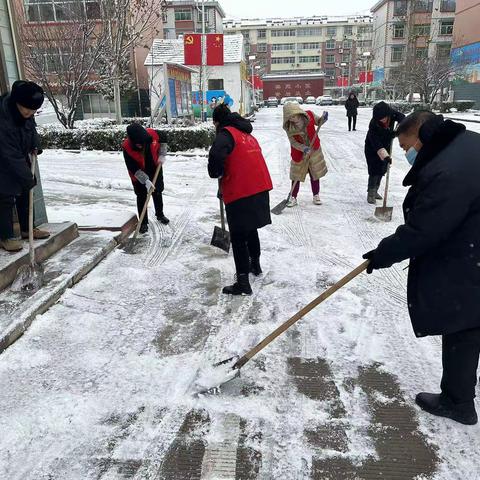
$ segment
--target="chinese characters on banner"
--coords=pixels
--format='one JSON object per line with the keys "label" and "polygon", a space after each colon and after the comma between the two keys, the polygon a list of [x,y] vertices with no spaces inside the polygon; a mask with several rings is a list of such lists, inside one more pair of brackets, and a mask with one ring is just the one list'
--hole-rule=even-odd
{"label": "chinese characters on banner", "polygon": [[[224,38],[223,34],[218,34],[206,34],[206,65],[211,66],[224,66]],[[198,66],[202,65],[202,35],[193,33],[184,35],[184,64],[191,66]]]}

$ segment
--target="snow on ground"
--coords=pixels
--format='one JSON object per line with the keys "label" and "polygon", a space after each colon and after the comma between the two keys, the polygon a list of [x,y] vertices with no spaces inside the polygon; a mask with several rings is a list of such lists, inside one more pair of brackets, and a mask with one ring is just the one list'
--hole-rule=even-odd
{"label": "snow on ground", "polygon": [[[378,223],[366,201],[367,174],[362,146],[372,109],[360,109],[358,131],[348,133],[344,108],[328,107],[330,118],[320,135],[330,174],[322,181],[322,206],[313,206],[308,184],[302,185],[298,208],[287,210],[261,231],[263,276],[253,281],[254,296],[232,299],[222,296],[221,287],[233,279],[233,259],[209,245],[214,225],[219,224],[215,181],[207,178],[205,158],[172,156],[165,166],[165,213],[173,220],[167,228],[151,221],[150,236],[142,238],[143,254],[128,255],[118,250],[36,321],[23,337],[0,356],[0,433],[0,477],[10,480],[152,478],[228,478],[289,479],[323,478],[321,469],[337,465],[357,473],[384,463],[392,467],[389,451],[404,444],[409,465],[416,463],[419,450],[436,462],[419,461],[417,475],[444,480],[479,478],[479,427],[465,427],[418,412],[412,399],[419,390],[437,391],[441,373],[439,338],[415,339],[406,310],[406,265],[356,278],[243,367],[241,377],[227,384],[219,395],[194,397],[191,390],[202,367],[244,352],[362,261],[361,254],[372,248],[401,222],[401,203],[406,191],[400,184],[409,166],[395,143],[390,200],[395,212],[391,224]],[[120,153],[75,153],[48,151],[39,158],[50,215],[57,219],[133,210],[135,201]],[[274,181],[271,204],[275,205],[288,194],[289,149],[279,108],[259,111],[253,130],[260,141]],[[397,443],[397,432],[379,412],[397,405],[408,428]],[[220,469],[217,459],[229,458]],[[251,469],[242,477],[238,468]],[[475,123],[467,127],[480,130]]]}

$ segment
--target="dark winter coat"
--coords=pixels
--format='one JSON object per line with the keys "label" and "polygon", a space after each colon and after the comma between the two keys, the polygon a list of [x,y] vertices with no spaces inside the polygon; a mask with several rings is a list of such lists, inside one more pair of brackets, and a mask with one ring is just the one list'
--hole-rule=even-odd
{"label": "dark winter coat", "polygon": [[349,95],[349,97],[345,102],[345,106],[347,113],[347,117],[352,117],[357,116],[358,112],[359,103],[358,99],[355,95],[352,100]]}
{"label": "dark winter coat", "polygon": [[384,147],[390,153],[394,134],[395,122],[401,122],[405,117],[405,115],[395,110],[390,109],[390,123],[388,127],[384,127],[380,122],[375,119],[371,119],[365,142],[365,154],[368,167],[368,171],[369,175],[382,176],[386,173],[387,167],[387,162],[381,160],[377,152]]}
{"label": "dark winter coat", "polygon": [[[265,191],[233,202],[226,205],[226,211],[227,219],[230,231],[235,232],[247,232],[264,226],[271,223],[269,196],[269,192]],[[230,126],[238,129],[246,133],[251,134],[253,130],[251,122],[245,119],[236,113],[232,113],[227,117],[217,129],[217,134],[209,153],[208,168],[208,173],[211,178],[218,178],[223,176],[225,160],[233,150],[235,146],[234,140],[232,136],[224,127]],[[248,171],[244,173],[248,176]]]}
{"label": "dark winter coat", "polygon": [[410,257],[408,281],[408,305],[413,328],[417,336],[442,335],[480,327],[480,162],[478,156],[480,149],[480,135],[466,130],[464,126],[439,117],[423,126],[420,132],[420,138],[424,144],[419,153],[414,165],[404,181],[404,186],[411,186],[403,204],[405,224],[399,227],[395,233],[381,242],[375,253],[375,261],[382,269]]}
{"label": "dark winter coat", "polygon": [[39,140],[36,128],[35,120],[33,118],[25,119],[21,116],[15,104],[10,101],[10,95],[0,96],[0,130],[1,134],[0,143],[0,195],[12,196],[21,195],[22,190],[33,188],[35,181],[31,173],[29,157],[29,153],[39,148]]}

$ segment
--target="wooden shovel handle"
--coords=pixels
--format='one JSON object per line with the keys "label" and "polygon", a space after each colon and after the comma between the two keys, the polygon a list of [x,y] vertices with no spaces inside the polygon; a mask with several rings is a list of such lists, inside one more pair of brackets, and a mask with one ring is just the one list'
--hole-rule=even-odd
{"label": "wooden shovel handle", "polygon": [[[29,215],[28,219],[29,225],[29,250],[30,264],[33,268],[35,265],[35,258],[34,239],[33,235],[34,223],[34,186],[29,191]],[[37,159],[37,152],[35,151],[29,155],[30,159],[32,176],[35,175]]]}
{"label": "wooden shovel handle", "polygon": [[268,345],[275,339],[317,306],[364,271],[366,270],[370,260],[367,260],[360,265],[344,277],[334,285],[329,288],[280,326],[236,362],[233,368],[238,370],[242,367],[254,356]]}

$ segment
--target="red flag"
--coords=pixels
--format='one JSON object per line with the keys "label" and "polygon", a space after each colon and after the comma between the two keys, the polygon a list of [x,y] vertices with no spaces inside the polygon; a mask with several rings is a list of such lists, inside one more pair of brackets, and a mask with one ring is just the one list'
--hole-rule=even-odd
{"label": "red flag", "polygon": [[[360,72],[359,79],[359,83],[365,83],[365,78],[367,79],[367,83],[372,83],[373,81],[373,72],[371,71],[367,71],[369,72],[362,71],[364,72]],[[367,72],[367,76],[366,74]]]}
{"label": "red flag", "polygon": [[207,66],[224,66],[224,38],[223,34],[207,34]]}
{"label": "red flag", "polygon": [[202,53],[201,34],[185,34],[184,39],[184,64],[192,66],[198,66],[202,64]]}

